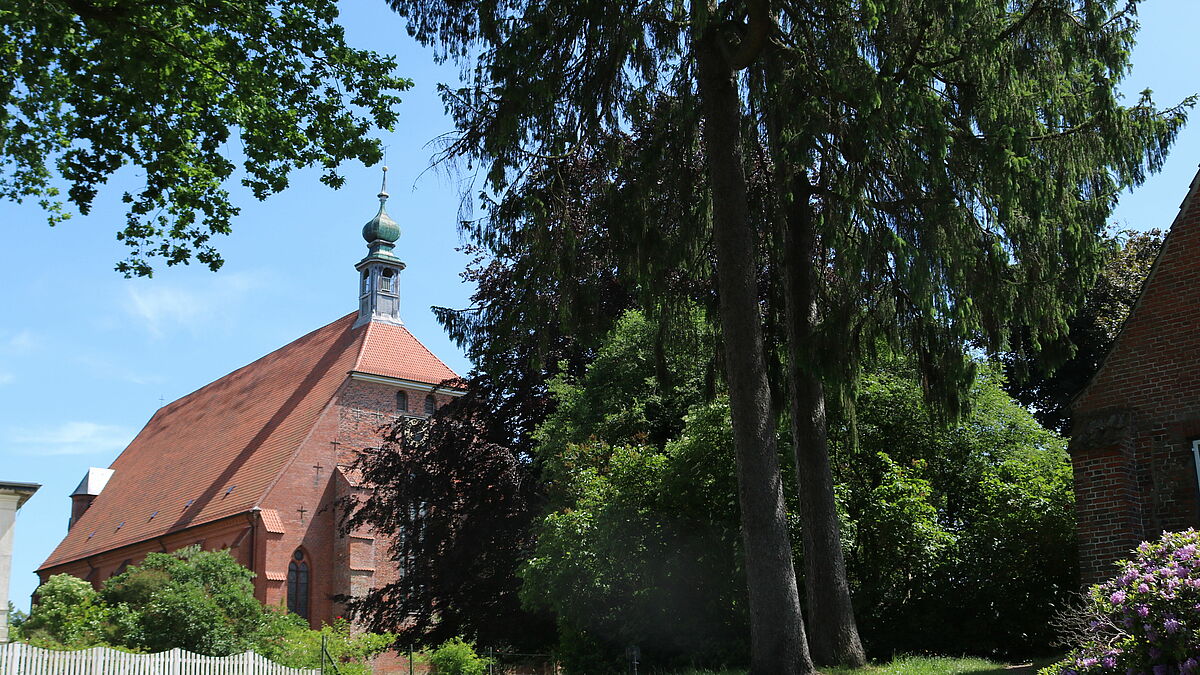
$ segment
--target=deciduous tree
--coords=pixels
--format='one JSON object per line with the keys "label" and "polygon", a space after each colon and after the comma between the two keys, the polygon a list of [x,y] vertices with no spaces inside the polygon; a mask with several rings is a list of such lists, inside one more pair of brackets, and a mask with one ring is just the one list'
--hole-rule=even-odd
{"label": "deciduous tree", "polygon": [[352,158],[372,164],[380,158],[379,142],[368,137],[372,130],[390,128],[396,119],[397,94],[412,84],[394,74],[395,59],[348,46],[333,0],[208,0],[128,2],[113,0],[51,0],[7,3],[0,10],[0,199],[38,200],[54,225],[69,215],[59,188],[66,185],[66,202],[85,215],[105,182],[122,167],[135,166],[144,183],[121,197],[127,205],[127,223],[117,236],[132,248],[116,269],[128,275],[150,276],[156,258],[170,265],[196,260],[216,270],[223,262],[210,237],[228,233],[237,211],[224,184],[239,167],[228,157],[241,155],[242,183],[260,200],[287,187],[292,169],[320,166],[324,184],[340,187],[339,165]]}

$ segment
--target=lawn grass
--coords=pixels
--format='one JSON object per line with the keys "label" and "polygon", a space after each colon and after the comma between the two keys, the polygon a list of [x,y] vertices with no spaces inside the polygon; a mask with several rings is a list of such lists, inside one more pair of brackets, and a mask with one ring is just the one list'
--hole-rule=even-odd
{"label": "lawn grass", "polygon": [[826,668],[821,671],[827,675],[947,675],[974,674],[978,675],[1003,673],[1010,665],[981,658],[967,657],[924,656],[901,656],[888,663],[869,665],[863,668]]}
{"label": "lawn grass", "polygon": [[[1035,674],[1037,670],[1050,664],[1053,660],[1038,661],[1031,664],[1006,664],[975,657],[914,656],[900,656],[889,662],[872,664],[862,668],[850,668],[838,667],[821,669],[822,675],[1014,675]],[[692,670],[676,673],[673,675],[746,675],[744,670]]]}

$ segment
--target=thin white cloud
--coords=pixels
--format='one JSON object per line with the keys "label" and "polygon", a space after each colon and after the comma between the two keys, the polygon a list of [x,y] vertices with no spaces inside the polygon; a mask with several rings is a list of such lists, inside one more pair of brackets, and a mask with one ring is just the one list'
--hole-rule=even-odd
{"label": "thin white cloud", "polygon": [[26,329],[12,335],[6,335],[3,339],[3,345],[6,351],[21,354],[32,352],[39,346],[39,342],[36,336],[30,330]]}
{"label": "thin white cloud", "polygon": [[0,372],[0,386],[8,384],[15,380],[15,376],[10,373],[4,372]]}
{"label": "thin white cloud", "polygon": [[173,327],[182,327],[191,331],[211,327],[213,323],[226,316],[254,290],[263,284],[259,276],[246,273],[222,273],[202,282],[185,287],[155,280],[129,286],[125,308],[128,313],[142,321],[148,331],[156,337],[161,337]]}
{"label": "thin white cloud", "polygon": [[74,357],[75,362],[85,369],[95,377],[106,381],[119,380],[138,385],[158,384],[164,382],[166,378],[160,375],[149,375],[133,370],[125,368],[111,361],[96,356],[80,354]]}
{"label": "thin white cloud", "polygon": [[123,427],[86,422],[70,421],[54,427],[38,429],[13,429],[8,435],[7,444],[23,454],[50,455],[74,455],[111,453],[122,449],[133,439],[134,433]]}

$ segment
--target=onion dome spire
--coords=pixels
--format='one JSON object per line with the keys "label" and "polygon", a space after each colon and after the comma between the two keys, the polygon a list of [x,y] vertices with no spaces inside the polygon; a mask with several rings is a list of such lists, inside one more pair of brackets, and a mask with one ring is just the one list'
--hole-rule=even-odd
{"label": "onion dome spire", "polygon": [[356,266],[360,274],[359,301],[359,316],[356,326],[375,321],[402,325],[400,318],[399,275],[406,265],[392,251],[400,235],[400,227],[386,212],[385,205],[389,195],[386,188],[386,175],[387,169],[385,165],[381,190],[378,196],[380,203],[378,213],[363,227],[362,234],[367,243],[369,252]]}
{"label": "onion dome spire", "polygon": [[362,234],[373,254],[383,251],[390,252],[400,235],[399,225],[386,212],[385,205],[389,195],[386,188],[386,182],[388,167],[384,166],[381,190],[378,196],[380,204],[377,214],[363,227]]}

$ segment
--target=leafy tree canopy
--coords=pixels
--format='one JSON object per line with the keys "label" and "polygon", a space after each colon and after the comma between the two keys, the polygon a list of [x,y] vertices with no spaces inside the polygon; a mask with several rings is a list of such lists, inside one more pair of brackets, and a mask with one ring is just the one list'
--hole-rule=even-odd
{"label": "leafy tree canopy", "polygon": [[108,611],[100,601],[98,594],[89,582],[67,574],[58,574],[51,577],[35,591],[36,603],[30,615],[19,628],[19,637],[41,645],[55,644],[68,648],[82,648],[101,643],[104,624],[108,617]]}
{"label": "leafy tree canopy", "polygon": [[1072,355],[1054,369],[1032,352],[1027,331],[1019,328],[1015,331],[1014,350],[1000,354],[1007,376],[1006,390],[1031,410],[1042,424],[1065,434],[1070,431],[1070,403],[1097,371],[1136,301],[1165,238],[1160,230],[1143,231],[1122,231],[1111,233],[1107,238],[1103,266],[1076,313],[1068,322],[1068,332],[1058,346]]}
{"label": "leafy tree canopy", "polygon": [[116,269],[127,275],[150,276],[155,257],[171,265],[197,260],[215,270],[223,263],[210,240],[213,234],[227,234],[238,211],[224,185],[237,167],[228,157],[231,140],[242,154],[243,183],[259,200],[286,187],[292,169],[320,166],[324,183],[337,188],[343,182],[336,169],[349,158],[372,164],[380,158],[379,144],[368,133],[393,126],[398,95],[412,83],[394,75],[394,59],[347,46],[334,0],[190,0],[183,2],[122,2],[118,0],[52,0],[45,2],[5,3],[0,15],[0,199],[39,201],[54,225],[68,216],[59,186],[66,185],[66,201],[87,215],[101,186],[121,167],[135,166],[145,183],[122,197],[128,206],[126,226],[117,234],[132,250]]}
{"label": "leafy tree canopy", "polygon": [[660,323],[632,310],[621,317],[580,379],[559,378],[550,386],[559,404],[538,431],[537,456],[549,486],[549,507],[537,526],[537,543],[521,570],[523,600],[530,606],[551,609],[559,616],[560,654],[575,672],[601,672],[614,667],[626,644],[641,644],[646,663],[715,664],[744,661],[746,654],[745,580],[741,562],[732,439],[727,399],[712,390],[716,348],[714,332],[701,311],[694,311],[672,321],[673,330],[660,336]]}
{"label": "leafy tree canopy", "polygon": [[[1060,338],[1099,266],[1099,239],[1117,194],[1159,168],[1194,101],[1161,110],[1146,94],[1127,104],[1119,95],[1137,28],[1137,0],[858,0],[577,2],[390,0],[418,39],[464,64],[465,87],[445,94],[460,133],[447,153],[481,167],[492,190],[540,197],[538,178],[603,144],[607,134],[653,128],[663,164],[626,178],[646,187],[628,201],[607,203],[606,213],[627,215],[630,249],[665,264],[712,236],[739,462],[755,622],[755,645],[788,644],[771,660],[764,649],[751,669],[765,672],[808,671],[789,568],[771,429],[761,351],[762,270],[755,247],[779,233],[764,259],[781,269],[788,351],[800,492],[805,498],[805,551],[814,592],[810,593],[814,653],[822,662],[860,661],[837,542],[835,508],[824,445],[824,386],[847,396],[881,342],[916,355],[926,393],[951,419],[962,412],[976,373],[967,346],[1006,349],[1012,324],[1026,325],[1035,352]],[[496,238],[512,222],[533,237],[570,235],[523,226],[559,202],[517,199],[531,219],[484,219],[467,227],[480,242]],[[681,220],[684,245],[655,246],[659,216],[690,208],[697,217]],[[653,194],[687,195],[676,209],[654,208]],[[608,151],[608,175],[620,179],[621,153]],[[564,212],[577,203],[563,190]],[[672,162],[699,155],[700,163]],[[642,276],[653,293],[655,276]]]}
{"label": "leafy tree canopy", "polygon": [[[841,422],[832,429],[833,457],[851,581],[864,635],[879,650],[1028,654],[1048,649],[1053,637],[1048,620],[1078,589],[1071,468],[1063,437],[1044,428],[1003,389],[1004,380],[997,366],[984,366],[968,393],[969,414],[949,427],[937,422],[911,366],[891,361],[867,372],[856,400],[856,430]],[[979,617],[980,621],[961,622],[964,614]]]}

